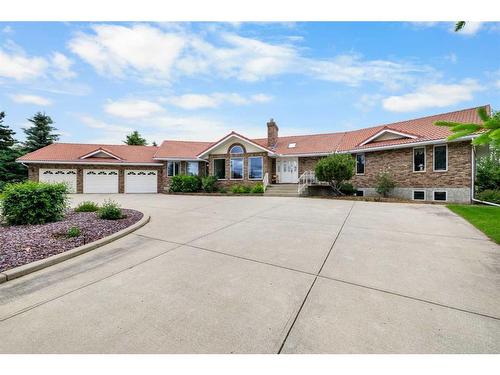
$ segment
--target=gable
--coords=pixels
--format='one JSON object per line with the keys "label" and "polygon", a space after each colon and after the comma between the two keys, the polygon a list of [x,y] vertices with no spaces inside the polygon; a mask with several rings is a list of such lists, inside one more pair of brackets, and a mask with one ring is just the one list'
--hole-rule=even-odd
{"label": "gable", "polygon": [[391,140],[404,139],[414,139],[418,137],[416,135],[400,132],[395,130],[389,129],[382,129],[382,130],[373,135],[365,140],[358,145],[362,146],[367,144]]}
{"label": "gable", "polygon": [[99,148],[95,150],[80,157],[80,159],[108,159],[113,159],[120,160],[122,159],[109,151],[103,149],[103,148]]}
{"label": "gable", "polygon": [[257,147],[249,142],[236,137],[230,137],[209,152],[212,154],[226,154],[229,152],[229,148],[234,144],[238,144],[242,145],[245,149],[247,153],[254,153],[263,152],[262,148]]}

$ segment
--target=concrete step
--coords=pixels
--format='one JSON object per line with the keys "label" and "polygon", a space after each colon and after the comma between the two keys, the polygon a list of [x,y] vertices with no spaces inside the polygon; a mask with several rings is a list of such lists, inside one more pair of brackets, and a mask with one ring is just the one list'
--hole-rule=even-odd
{"label": "concrete step", "polygon": [[298,186],[297,184],[275,184],[273,185],[268,185],[268,186],[264,195],[267,196],[280,196],[291,197],[298,196],[297,192]]}

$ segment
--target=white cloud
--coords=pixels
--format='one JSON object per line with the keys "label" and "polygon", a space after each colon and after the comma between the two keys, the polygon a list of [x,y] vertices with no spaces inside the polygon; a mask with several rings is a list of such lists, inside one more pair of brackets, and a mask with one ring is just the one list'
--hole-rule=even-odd
{"label": "white cloud", "polygon": [[456,84],[430,84],[422,86],[414,92],[398,96],[391,96],[383,100],[383,105],[384,109],[394,112],[408,112],[415,111],[427,108],[438,108],[445,107],[473,99],[473,93],[482,89],[476,80],[468,79]]}
{"label": "white cloud", "polygon": [[429,67],[391,61],[385,60],[364,60],[358,55],[340,55],[333,59],[327,60],[318,60],[306,59],[300,65],[306,68],[315,78],[334,82],[344,83],[351,86],[356,86],[364,82],[377,82],[382,84],[391,89],[399,88],[402,84],[415,81],[416,75],[421,73],[432,74],[434,70]]}
{"label": "white cloud", "polygon": [[52,73],[55,78],[60,79],[67,79],[75,77],[76,73],[71,70],[71,66],[73,65],[73,61],[71,60],[63,54],[58,52],[54,52],[52,56],[51,60],[53,71]]}
{"label": "white cloud", "polygon": [[17,95],[12,95],[10,96],[13,101],[17,103],[29,104],[33,104],[43,106],[47,106],[52,104],[52,101],[46,98],[39,96],[35,95],[23,94],[15,94]]}
{"label": "white cloud", "polygon": [[79,34],[69,42],[70,50],[91,65],[102,75],[110,75],[116,77],[124,77],[130,74],[134,74],[147,81],[166,80],[170,78],[172,66],[186,42],[180,33],[164,32],[160,29],[145,25],[137,25],[129,27],[114,25],[96,25],[92,27],[94,34]]}
{"label": "white cloud", "polygon": [[3,27],[1,31],[6,34],[10,34],[14,33],[14,31],[12,27],[8,25],[4,27]]}
{"label": "white cloud", "polygon": [[163,112],[163,108],[157,103],[145,100],[127,99],[123,99],[125,100],[111,101],[104,106],[105,112],[114,116],[128,119],[147,118],[159,113]]}
{"label": "white cloud", "polygon": [[260,103],[265,103],[273,100],[273,97],[269,95],[261,93],[253,95],[252,94],[251,99],[254,101]]}
{"label": "white cloud", "polygon": [[19,81],[31,79],[39,77],[45,74],[45,72],[49,65],[45,59],[40,57],[30,57],[19,51],[13,51],[11,54],[5,51],[0,48],[0,77],[11,78]]}
{"label": "white cloud", "polygon": [[165,98],[164,101],[181,108],[191,110],[205,108],[216,108],[226,103],[237,105],[247,105],[253,103],[263,103],[272,100],[271,96],[262,93],[256,94],[246,97],[236,93],[213,93],[211,94],[187,94]]}
{"label": "white cloud", "polygon": [[[346,54],[320,59],[303,56],[302,49],[292,44],[299,39],[293,38],[281,43],[271,43],[255,38],[245,37],[233,32],[222,31],[218,28],[201,33],[195,34],[187,28],[141,25],[132,26],[108,25],[97,25],[92,27],[92,32],[78,34],[69,43],[70,50],[95,68],[98,73],[114,77],[135,77],[144,82],[157,84],[171,81],[182,76],[203,76],[212,79],[236,79],[241,81],[254,82],[285,74],[294,74],[305,75],[316,79],[342,83],[353,86],[366,82],[376,82],[390,88],[398,88],[405,84],[416,81],[415,76],[435,74],[432,68],[402,61],[378,60],[367,60],[356,54]],[[213,105],[211,101],[205,101],[204,106]],[[192,101],[204,99],[192,97]],[[213,36],[208,42],[208,35]]]}

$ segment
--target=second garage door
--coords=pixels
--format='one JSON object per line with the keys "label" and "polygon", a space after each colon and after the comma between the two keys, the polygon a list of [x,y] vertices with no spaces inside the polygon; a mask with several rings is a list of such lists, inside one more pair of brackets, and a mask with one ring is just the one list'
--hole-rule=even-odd
{"label": "second garage door", "polygon": [[90,170],[83,170],[83,193],[118,193],[118,170],[103,170],[94,169]]}
{"label": "second garage door", "polygon": [[157,171],[153,170],[125,170],[125,193],[157,193],[157,177],[158,179]]}

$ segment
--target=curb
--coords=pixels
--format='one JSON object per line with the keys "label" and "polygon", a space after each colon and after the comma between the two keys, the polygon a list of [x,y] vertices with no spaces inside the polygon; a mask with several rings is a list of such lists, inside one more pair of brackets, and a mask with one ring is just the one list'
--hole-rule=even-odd
{"label": "curb", "polygon": [[80,246],[62,253],[17,267],[4,271],[0,273],[0,284],[13,279],[23,276],[48,267],[83,254],[112,242],[129,234],[142,227],[150,221],[150,216],[144,216],[139,221],[129,227],[105,237],[85,245]]}

